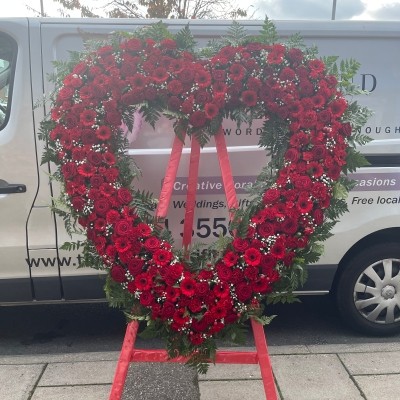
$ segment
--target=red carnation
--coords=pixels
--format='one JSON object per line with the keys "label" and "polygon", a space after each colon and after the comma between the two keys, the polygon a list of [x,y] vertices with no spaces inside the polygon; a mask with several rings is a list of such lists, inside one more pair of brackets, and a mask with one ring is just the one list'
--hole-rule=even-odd
{"label": "red carnation", "polygon": [[167,70],[163,67],[158,67],[153,71],[152,76],[153,80],[157,83],[162,83],[166,82],[169,77]]}
{"label": "red carnation", "polygon": [[304,214],[309,212],[311,211],[313,207],[313,203],[311,199],[306,195],[299,197],[298,201],[297,202],[297,208],[299,211],[300,212]]}
{"label": "red carnation", "polygon": [[260,251],[254,248],[250,248],[246,250],[244,254],[244,259],[246,263],[247,264],[251,266],[258,266],[260,263],[261,259],[261,255]]}
{"label": "red carnation", "polygon": [[285,244],[284,240],[277,239],[274,245],[272,246],[271,251],[271,255],[278,259],[282,259],[284,258],[286,249],[285,248]]}
{"label": "red carnation", "polygon": [[144,223],[139,223],[136,227],[137,232],[138,230],[139,235],[143,237],[147,237],[150,236],[151,232],[151,228],[146,224]]}
{"label": "red carnation", "polygon": [[169,251],[161,249],[158,250],[153,253],[153,259],[156,264],[163,266],[167,265],[172,259],[172,253]]}
{"label": "red carnation", "polygon": [[229,75],[232,80],[237,81],[241,81],[244,77],[245,73],[245,69],[241,64],[237,63],[236,63],[232,65],[229,70],[230,74]]}
{"label": "red carnation", "polygon": [[114,154],[110,152],[106,152],[103,154],[103,158],[106,164],[110,165],[114,165],[116,161],[115,158]]}
{"label": "red carnation", "polygon": [[192,297],[195,293],[196,283],[193,279],[189,278],[186,278],[182,280],[180,284],[181,293],[188,297]]}
{"label": "red carnation", "polygon": [[206,103],[205,108],[205,114],[207,118],[212,119],[217,116],[219,112],[219,108],[213,103]]}
{"label": "red carnation", "polygon": [[168,91],[173,95],[179,95],[183,90],[183,84],[178,80],[173,80],[169,82],[167,86]]}
{"label": "red carnation", "polygon": [[238,256],[233,252],[232,251],[228,251],[225,255],[224,254],[223,261],[228,267],[231,267],[236,264],[238,260]]}
{"label": "red carnation", "polygon": [[150,274],[146,272],[142,273],[141,273],[136,276],[134,281],[136,286],[138,290],[143,291],[148,290],[151,288],[152,282],[152,278]]}
{"label": "red carnation", "polygon": [[118,237],[115,242],[115,246],[117,251],[122,253],[127,251],[130,250],[131,246],[131,242],[130,242],[129,238],[125,237]]}
{"label": "red carnation", "polygon": [[245,105],[249,107],[252,107],[256,105],[258,99],[257,94],[255,91],[251,90],[247,90],[242,93],[242,100]]}
{"label": "red carnation", "polygon": [[198,85],[201,88],[205,88],[211,85],[211,76],[209,72],[203,70],[199,70],[196,74],[195,77],[195,81]]}
{"label": "red carnation", "polygon": [[87,126],[91,126],[95,124],[96,117],[97,115],[95,111],[93,110],[84,110],[80,116],[80,121],[82,125]]}

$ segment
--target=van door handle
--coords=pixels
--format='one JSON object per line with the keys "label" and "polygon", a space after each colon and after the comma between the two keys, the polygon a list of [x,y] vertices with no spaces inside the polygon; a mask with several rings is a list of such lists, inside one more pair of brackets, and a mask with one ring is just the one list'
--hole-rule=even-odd
{"label": "van door handle", "polygon": [[22,184],[9,184],[9,183],[5,181],[0,179],[0,194],[7,194],[18,193],[22,193],[26,192],[26,185]]}

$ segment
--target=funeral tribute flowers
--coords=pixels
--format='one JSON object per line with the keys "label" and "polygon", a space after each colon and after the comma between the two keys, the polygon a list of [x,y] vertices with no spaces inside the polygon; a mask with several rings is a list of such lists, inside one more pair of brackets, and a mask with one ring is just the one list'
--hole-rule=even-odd
{"label": "funeral tribute flowers", "polygon": [[[342,173],[352,171],[364,161],[354,147],[369,140],[356,131],[368,119],[368,110],[348,101],[345,96],[360,93],[350,81],[359,64],[351,60],[337,66],[334,57],[318,59],[316,50],[304,47],[296,36],[284,44],[278,42],[274,25],[266,18],[260,37],[246,37],[240,25],[234,23],[227,37],[205,49],[195,51],[193,38],[187,27],[173,37],[161,22],[131,34],[116,34],[107,42],[74,57],[67,63],[59,63],[50,117],[42,123],[42,137],[48,141],[42,161],[55,163],[58,168],[54,178],[61,180],[62,192],[55,208],[64,219],[69,232],[82,232],[85,240],[66,244],[66,248],[83,249],[84,265],[108,271],[106,292],[111,304],[124,307],[132,318],[146,321],[144,334],[165,337],[170,356],[189,355],[194,365],[201,366],[214,355],[216,337],[239,338],[244,322],[251,317],[265,323],[270,320],[261,314],[264,303],[293,299],[292,290],[305,279],[303,265],[316,261],[322,251],[320,242],[329,237],[331,228],[346,208],[345,196],[352,184]],[[221,238],[209,247],[175,250],[169,233],[153,215],[156,199],[146,193],[135,190],[132,181],[138,174],[137,168],[125,153],[126,143],[121,130],[121,122],[131,127],[135,110],[154,126],[161,114],[173,120],[176,135],[199,141],[202,146],[219,131],[224,117],[246,124],[255,119],[264,119],[260,144],[272,157],[270,163],[262,168],[256,184],[249,194],[250,207],[233,210],[229,237]]]}

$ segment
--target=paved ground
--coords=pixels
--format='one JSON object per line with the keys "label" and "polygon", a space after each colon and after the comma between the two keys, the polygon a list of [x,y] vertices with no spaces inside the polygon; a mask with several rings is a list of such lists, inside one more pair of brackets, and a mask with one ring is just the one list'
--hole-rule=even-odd
{"label": "paved ground", "polygon": [[[277,389],[281,400],[371,400],[400,400],[400,343],[396,342],[390,343],[327,345],[273,346],[269,348]],[[25,356],[0,356],[0,400],[97,400],[108,399],[119,352],[90,352],[92,353],[35,355]],[[258,365],[221,365],[211,366],[207,375],[198,377],[191,369],[179,364],[152,364],[130,364],[123,400],[237,400],[260,400],[265,398]]]}

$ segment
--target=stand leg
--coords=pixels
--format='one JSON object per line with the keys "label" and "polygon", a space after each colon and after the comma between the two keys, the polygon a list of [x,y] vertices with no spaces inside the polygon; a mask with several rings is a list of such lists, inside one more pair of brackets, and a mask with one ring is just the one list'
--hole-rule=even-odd
{"label": "stand leg", "polygon": [[129,366],[136,339],[139,324],[136,320],[128,324],[125,335],[120,355],[118,362],[110,395],[109,400],[120,400],[122,395]]}
{"label": "stand leg", "polygon": [[277,400],[277,395],[273,376],[272,371],[271,363],[267,347],[267,344],[263,327],[261,324],[251,319],[251,323],[260,367],[264,388],[266,395],[267,400]]}

